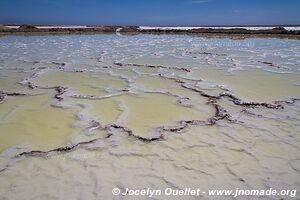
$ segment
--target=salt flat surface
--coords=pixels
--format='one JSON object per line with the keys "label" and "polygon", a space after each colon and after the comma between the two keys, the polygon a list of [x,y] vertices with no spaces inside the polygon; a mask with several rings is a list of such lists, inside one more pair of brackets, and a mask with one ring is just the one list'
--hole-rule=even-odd
{"label": "salt flat surface", "polygon": [[[300,125],[300,41],[289,39],[261,38],[238,39],[197,37],[178,35],[143,35],[125,36],[113,34],[97,35],[29,36],[0,36],[0,197],[4,199],[119,199],[150,199],[147,197],[113,196],[111,190],[116,187],[123,189],[127,187],[132,189],[199,188],[204,191],[211,189],[282,189],[299,190],[300,182]],[[154,199],[193,199],[193,196],[167,196],[161,195]],[[289,196],[267,196],[259,199],[289,199]],[[203,194],[203,199],[216,199],[217,197]],[[233,199],[229,195],[219,199]],[[250,199],[241,196],[236,199]],[[294,199],[300,198],[298,193]]]}

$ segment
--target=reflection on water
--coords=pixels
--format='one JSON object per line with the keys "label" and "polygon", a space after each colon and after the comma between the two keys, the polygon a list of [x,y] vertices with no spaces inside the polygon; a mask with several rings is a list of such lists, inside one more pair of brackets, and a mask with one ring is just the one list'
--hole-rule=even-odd
{"label": "reflection on water", "polygon": [[[113,187],[139,189],[150,187],[154,189],[193,187],[203,190],[215,188],[226,189],[266,189],[270,187],[278,189],[300,189],[300,159],[299,155],[300,141],[299,130],[300,98],[300,41],[287,39],[250,39],[238,40],[165,35],[158,36],[150,35],[124,36],[108,35],[71,35],[66,36],[33,36],[29,37],[13,36],[0,38],[0,196],[7,199],[113,199],[111,192]],[[156,199],[174,199],[174,197],[157,196]],[[193,197],[178,197],[178,199],[192,199]],[[213,198],[203,195],[204,200]],[[121,199],[135,199],[127,196]]]}

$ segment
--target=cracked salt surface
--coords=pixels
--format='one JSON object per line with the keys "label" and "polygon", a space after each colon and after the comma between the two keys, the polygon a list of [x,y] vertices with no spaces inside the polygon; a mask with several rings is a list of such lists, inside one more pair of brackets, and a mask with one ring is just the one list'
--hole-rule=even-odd
{"label": "cracked salt surface", "polygon": [[[299,40],[266,38],[235,40],[223,38],[206,38],[186,36],[160,35],[117,36],[113,35],[69,35],[67,36],[7,36],[0,39],[0,196],[6,199],[113,199],[111,191],[114,187],[140,189],[149,187],[153,189],[175,188],[228,189],[266,189],[270,187],[278,189],[300,189],[300,161],[299,152],[300,144],[299,129],[300,103],[299,73],[300,44]],[[176,197],[157,196],[157,199],[176,199]],[[261,199],[278,199],[276,196]],[[215,198],[203,195],[203,199]],[[188,196],[179,199],[193,199]],[[121,199],[133,199],[126,196]]]}

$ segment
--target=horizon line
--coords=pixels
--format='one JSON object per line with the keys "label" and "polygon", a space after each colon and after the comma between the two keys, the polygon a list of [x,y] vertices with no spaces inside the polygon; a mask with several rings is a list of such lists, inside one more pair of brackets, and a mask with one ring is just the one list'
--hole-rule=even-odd
{"label": "horizon line", "polygon": [[106,25],[96,24],[98,25],[92,24],[51,24],[53,23],[46,24],[28,23],[0,23],[0,25],[7,26],[14,26],[25,25],[44,26],[140,26],[159,27],[237,27],[263,27],[282,26],[300,26],[300,24],[257,24],[248,25],[242,24],[223,25],[143,25],[145,24],[137,25],[122,25],[114,24]]}

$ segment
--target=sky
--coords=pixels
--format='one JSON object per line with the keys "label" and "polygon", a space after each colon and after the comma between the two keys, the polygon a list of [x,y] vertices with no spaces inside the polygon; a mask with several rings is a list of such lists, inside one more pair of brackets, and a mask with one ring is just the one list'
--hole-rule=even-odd
{"label": "sky", "polygon": [[167,26],[226,25],[291,25],[300,24],[300,0],[0,0],[0,24],[32,24],[36,25],[40,24],[55,25],[136,25]]}

